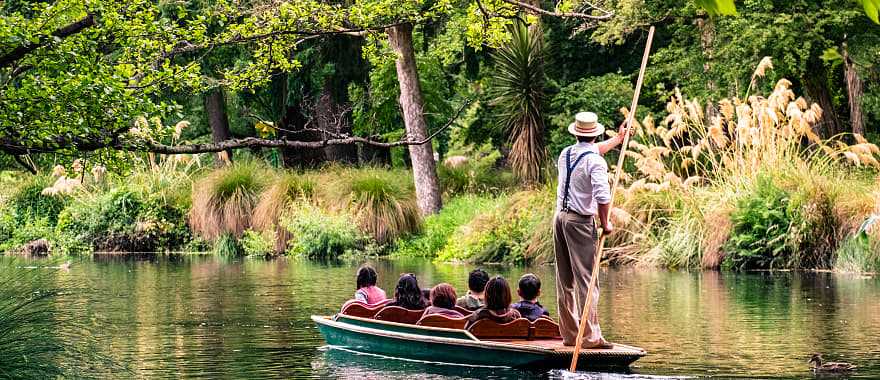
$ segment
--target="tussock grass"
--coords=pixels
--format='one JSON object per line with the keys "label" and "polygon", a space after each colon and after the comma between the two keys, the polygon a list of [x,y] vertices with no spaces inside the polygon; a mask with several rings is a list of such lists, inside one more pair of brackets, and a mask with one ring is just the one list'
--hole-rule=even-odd
{"label": "tussock grass", "polygon": [[259,201],[260,193],[266,188],[268,175],[267,169],[258,163],[245,161],[211,172],[204,178],[193,184],[192,203],[189,218],[193,231],[210,241],[215,241],[226,234],[237,239],[253,224],[254,211]]}
{"label": "tussock grass", "polygon": [[333,174],[336,178],[329,192],[332,197],[328,200],[333,203],[330,208],[346,209],[354,216],[363,232],[373,237],[378,244],[386,244],[402,236],[418,231],[422,221],[414,195],[410,174],[402,171],[368,168],[353,170],[338,170]]}
{"label": "tussock grass", "polygon": [[271,184],[260,196],[253,215],[253,228],[258,231],[275,233],[274,253],[279,254],[285,251],[291,234],[280,225],[280,219],[285,212],[290,212],[296,202],[305,201],[313,201],[316,195],[317,184],[314,179],[307,176],[290,172],[283,172],[276,176]]}

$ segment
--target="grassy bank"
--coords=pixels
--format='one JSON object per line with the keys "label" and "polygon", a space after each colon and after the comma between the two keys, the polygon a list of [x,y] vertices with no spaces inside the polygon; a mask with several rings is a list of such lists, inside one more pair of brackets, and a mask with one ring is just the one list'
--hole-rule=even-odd
{"label": "grassy bank", "polygon": [[[537,263],[552,261],[552,221],[555,205],[555,183],[524,189],[513,185],[510,172],[496,168],[501,154],[481,148],[450,157],[438,166],[446,205],[440,213],[423,218],[419,215],[408,169],[328,167],[313,171],[296,172],[272,168],[258,160],[238,160],[234,165],[220,168],[205,167],[196,156],[160,157],[153,163],[124,176],[109,174],[100,167],[57,168],[51,175],[3,175],[9,184],[0,195],[0,250],[20,252],[37,239],[44,239],[53,254],[123,251],[211,250],[220,255],[293,255],[322,259],[361,254],[428,257],[439,261]],[[618,231],[609,239],[608,260],[614,264],[672,268],[743,269],[820,268],[853,271],[880,271],[880,223],[871,222],[879,212],[880,186],[876,174],[880,149],[858,136],[840,136],[824,141],[811,130],[822,111],[791,92],[788,81],[780,80],[767,96],[751,96],[747,100],[725,99],[707,107],[678,93],[671,99],[662,122],[649,115],[637,123],[623,183],[618,189],[613,218]]]}

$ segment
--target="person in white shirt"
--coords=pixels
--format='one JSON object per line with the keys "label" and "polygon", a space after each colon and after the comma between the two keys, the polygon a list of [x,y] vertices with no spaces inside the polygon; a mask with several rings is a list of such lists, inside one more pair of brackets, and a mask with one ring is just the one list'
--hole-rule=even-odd
{"label": "person in white shirt", "polygon": [[[569,132],[577,138],[577,143],[564,149],[558,160],[558,180],[556,214],[554,228],[554,247],[556,263],[556,284],[560,331],[565,345],[572,346],[576,344],[579,320],[586,299],[597,246],[598,235],[597,227],[601,227],[605,234],[611,233],[613,229],[609,220],[611,192],[608,176],[608,165],[601,155],[620,144],[625,132],[622,125],[618,136],[602,143],[596,142],[606,129],[598,121],[597,114],[590,112],[580,112],[575,117],[575,121],[568,128]],[[593,293],[593,300],[585,331],[583,348],[609,348],[614,347],[602,337],[597,314],[599,292],[598,283]]]}

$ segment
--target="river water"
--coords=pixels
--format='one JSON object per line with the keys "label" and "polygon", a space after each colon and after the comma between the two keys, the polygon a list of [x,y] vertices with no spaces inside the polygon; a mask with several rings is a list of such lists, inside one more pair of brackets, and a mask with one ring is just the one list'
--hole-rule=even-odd
{"label": "river water", "polygon": [[[59,312],[82,323],[95,340],[95,351],[128,368],[119,377],[158,378],[336,378],[359,379],[558,378],[734,377],[812,378],[806,362],[813,351],[823,353],[826,359],[850,361],[861,368],[852,377],[880,378],[880,281],[876,277],[822,273],[765,273],[673,272],[657,270],[605,269],[602,273],[601,323],[607,339],[646,348],[649,355],[635,363],[630,374],[569,373],[562,371],[542,373],[429,364],[374,357],[327,349],[309,315],[331,314],[354,293],[354,271],[361,262],[323,263],[289,259],[265,260],[255,259],[223,260],[210,256],[189,256],[132,258],[107,255],[73,262],[68,272],[58,272],[57,283],[65,291],[57,300]],[[423,260],[373,260],[382,287],[391,293],[400,273],[415,272],[423,287],[447,281],[464,293],[469,266],[433,263]],[[552,265],[529,268],[485,266],[485,270],[516,280],[522,273],[533,272],[545,282],[541,302],[556,316]]]}

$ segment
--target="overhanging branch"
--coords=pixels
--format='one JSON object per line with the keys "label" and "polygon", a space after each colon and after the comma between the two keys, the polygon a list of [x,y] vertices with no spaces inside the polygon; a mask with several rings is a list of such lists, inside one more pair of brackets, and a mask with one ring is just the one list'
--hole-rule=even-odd
{"label": "overhanging branch", "polygon": [[49,35],[45,35],[39,36],[39,42],[19,46],[1,55],[0,56],[0,67],[6,67],[10,66],[30,53],[46,45],[56,37],[62,39],[78,33],[87,28],[96,25],[95,19],[93,14],[89,13],[83,18],[77,21],[55,30]]}
{"label": "overhanging branch", "polygon": [[549,11],[537,6],[516,0],[501,0],[506,3],[523,8],[531,13],[554,17],[567,18],[574,18],[594,20],[605,20],[613,17],[613,13],[591,5],[588,7],[598,11],[603,14],[597,15],[575,12],[563,12]]}

